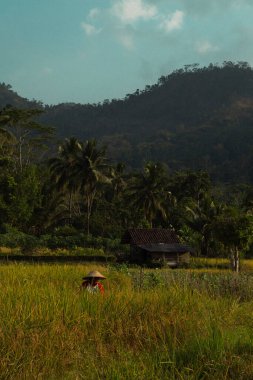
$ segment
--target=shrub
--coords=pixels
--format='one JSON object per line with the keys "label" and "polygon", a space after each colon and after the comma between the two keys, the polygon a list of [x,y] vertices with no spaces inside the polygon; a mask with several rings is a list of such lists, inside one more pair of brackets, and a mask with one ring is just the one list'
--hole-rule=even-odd
{"label": "shrub", "polygon": [[[10,226],[6,225],[4,234],[0,234],[0,246],[3,246],[11,248],[21,248],[22,253],[30,253],[37,254],[38,250],[49,249],[53,250],[60,249],[68,250],[68,253],[73,250],[79,250],[80,254],[90,255],[104,255],[109,252],[116,253],[120,252],[127,255],[129,251],[129,246],[121,245],[119,239],[113,239],[98,237],[96,237],[82,233],[78,233],[72,226],[64,226],[57,229],[54,234],[41,235],[39,238],[32,235],[26,234]],[[91,249],[90,253],[88,253],[87,249]],[[81,250],[84,249],[85,253]]]}
{"label": "shrub", "polygon": [[34,249],[37,247],[39,243],[37,238],[33,236],[27,235],[26,235],[20,245],[21,247],[21,252],[24,254],[32,254]]}
{"label": "shrub", "polygon": [[0,246],[6,246],[4,247],[14,248],[21,247],[27,250],[28,248],[28,250],[35,247],[39,244],[39,242],[37,238],[31,235],[28,235],[10,226],[6,225],[5,227],[5,231],[7,231],[3,234],[0,234]]}
{"label": "shrub", "polygon": [[69,225],[64,225],[66,226],[57,227],[54,232],[55,235],[58,236],[70,236],[77,235],[78,233],[78,232],[73,226]]}

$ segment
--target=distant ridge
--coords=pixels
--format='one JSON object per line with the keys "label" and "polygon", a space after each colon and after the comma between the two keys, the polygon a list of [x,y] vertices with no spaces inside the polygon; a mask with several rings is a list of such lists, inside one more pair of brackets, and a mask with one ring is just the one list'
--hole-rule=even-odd
{"label": "distant ridge", "polygon": [[7,105],[12,105],[13,107],[20,108],[32,108],[36,107],[39,108],[43,107],[42,103],[35,100],[31,101],[18,95],[13,89],[12,91],[12,86],[3,82],[4,83],[0,83],[0,108],[2,108],[6,106]]}
{"label": "distant ridge", "polygon": [[[53,106],[44,106],[45,112],[42,117],[42,122],[56,126],[58,139],[75,136],[81,139],[95,138],[106,144],[111,158],[116,161],[123,161],[133,168],[139,168],[146,160],[163,161],[173,170],[184,169],[203,169],[208,171],[215,180],[226,182],[253,182],[253,69],[245,62],[225,62],[221,66],[211,65],[201,68],[196,65],[189,65],[166,76],[162,76],[154,86],[146,86],[145,90],[126,95],[125,99],[105,100],[103,104],[83,104],[65,103]],[[31,102],[19,96],[3,83],[0,87],[0,106],[7,104],[12,104],[17,107],[42,106],[41,103]]]}

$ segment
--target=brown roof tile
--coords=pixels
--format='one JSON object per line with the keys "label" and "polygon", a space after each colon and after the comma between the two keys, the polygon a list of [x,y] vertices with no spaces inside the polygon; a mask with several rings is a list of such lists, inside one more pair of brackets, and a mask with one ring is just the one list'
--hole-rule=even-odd
{"label": "brown roof tile", "polygon": [[169,229],[128,229],[122,239],[122,243],[127,244],[135,245],[148,244],[160,244],[158,243],[170,244],[179,243],[179,239],[174,231]]}

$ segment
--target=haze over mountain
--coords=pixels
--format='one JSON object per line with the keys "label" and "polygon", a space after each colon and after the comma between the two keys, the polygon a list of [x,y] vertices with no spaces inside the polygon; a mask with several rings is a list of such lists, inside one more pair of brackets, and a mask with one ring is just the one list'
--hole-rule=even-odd
{"label": "haze over mountain", "polygon": [[153,160],[165,162],[170,170],[189,169],[203,169],[208,171],[214,179],[224,182],[253,182],[253,69],[245,62],[226,62],[220,66],[211,64],[207,67],[201,68],[196,64],[187,66],[159,79],[157,83],[142,90],[137,89],[135,93],[126,95],[124,99],[105,100],[102,104],[83,104],[65,103],[53,106],[46,106],[20,97],[4,84],[0,85],[0,107],[10,104],[16,107],[43,107],[45,111],[41,118],[41,122],[55,126],[58,140],[71,136],[75,136],[81,139],[88,139],[95,138],[107,145],[110,156],[113,160],[125,162],[133,168],[141,167],[145,161]]}

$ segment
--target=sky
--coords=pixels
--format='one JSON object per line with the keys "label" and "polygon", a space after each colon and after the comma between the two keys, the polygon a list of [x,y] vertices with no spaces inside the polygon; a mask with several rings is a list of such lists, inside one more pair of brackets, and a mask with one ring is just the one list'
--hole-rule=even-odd
{"label": "sky", "polygon": [[95,103],[102,102],[106,99],[124,98],[126,94],[143,89],[148,85],[156,83],[158,78],[188,64],[198,63],[202,66],[211,63],[221,64],[225,61],[246,61],[253,66],[253,0],[0,0],[0,81],[11,85],[14,91],[25,98],[38,100],[46,104],[56,104],[65,102],[86,103]]}

